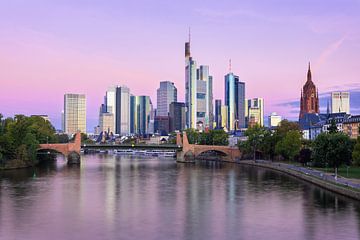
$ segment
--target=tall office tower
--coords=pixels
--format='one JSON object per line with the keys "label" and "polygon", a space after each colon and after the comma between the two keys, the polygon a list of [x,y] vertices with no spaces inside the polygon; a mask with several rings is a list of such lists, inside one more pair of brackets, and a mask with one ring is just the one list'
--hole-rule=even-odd
{"label": "tall office tower", "polygon": [[128,87],[124,86],[118,86],[116,89],[115,120],[115,130],[116,134],[125,135],[129,135],[130,131],[130,91]]}
{"label": "tall office tower", "polygon": [[319,104],[318,91],[315,85],[312,80],[312,75],[311,73],[310,62],[309,65],[307,76],[307,80],[301,92],[300,106],[300,110],[299,119],[300,119],[307,113],[319,113]]}
{"label": "tall office tower", "polygon": [[215,118],[216,128],[219,129],[222,127],[221,122],[221,109],[222,103],[220,99],[216,99],[215,102]]}
{"label": "tall office tower", "polygon": [[174,102],[170,104],[170,109],[169,113],[170,121],[170,132],[177,131],[181,131],[185,129],[185,122],[186,118],[185,113],[185,104],[180,102]]}
{"label": "tall office tower", "polygon": [[116,86],[111,86],[113,87],[109,87],[106,93],[106,112],[111,113],[114,115],[114,128],[116,125]]}
{"label": "tall office tower", "polygon": [[99,131],[102,132],[114,133],[114,115],[111,113],[101,112],[99,118]]}
{"label": "tall office tower", "polygon": [[337,113],[344,112],[348,114],[350,114],[350,93],[348,92],[332,92],[331,95],[331,112],[333,113]]}
{"label": "tall office tower", "polygon": [[85,95],[81,94],[65,94],[64,97],[64,127],[65,131],[64,132],[68,134],[73,134],[79,131],[86,133],[86,99]]}
{"label": "tall office tower", "polygon": [[274,112],[268,117],[268,124],[270,128],[277,127],[280,123],[282,121],[282,117],[276,114],[278,113]]}
{"label": "tall office tower", "polygon": [[190,38],[189,36],[189,41],[185,43],[185,91],[186,91],[185,95],[186,117],[186,128],[196,128],[197,117],[197,75],[197,71],[196,62],[192,59],[190,51]]}
{"label": "tall office tower", "polygon": [[226,105],[222,105],[221,108],[221,128],[222,128],[226,131],[228,131],[227,122],[228,124],[228,106]]}
{"label": "tall office tower", "polygon": [[166,81],[162,81],[161,83],[160,81],[160,88],[157,89],[157,107],[156,116],[168,116],[169,112],[169,105],[173,102],[177,102],[177,90],[173,82]]}
{"label": "tall office tower", "polygon": [[185,43],[185,88],[186,92],[185,96],[186,114],[186,128],[196,128],[202,130],[206,128],[212,128],[213,124],[213,92],[212,85],[213,78],[209,74],[209,66],[200,66],[197,70],[196,63],[191,56],[190,51],[190,38],[188,42]]}
{"label": "tall office tower", "polygon": [[263,98],[254,98],[245,101],[245,113],[248,127],[252,127],[256,124],[258,124],[260,126],[264,126],[264,102]]}
{"label": "tall office tower", "polygon": [[227,125],[229,130],[234,130],[245,127],[245,83],[239,81],[239,77],[233,74],[230,69],[230,73],[225,76],[225,103],[228,107],[228,121]]}
{"label": "tall office tower", "polygon": [[136,134],[143,135],[148,134],[153,132],[154,117],[154,113],[151,100],[149,96],[131,96],[130,101],[131,110],[130,111],[131,115],[130,118],[131,125],[130,126],[131,133]]}

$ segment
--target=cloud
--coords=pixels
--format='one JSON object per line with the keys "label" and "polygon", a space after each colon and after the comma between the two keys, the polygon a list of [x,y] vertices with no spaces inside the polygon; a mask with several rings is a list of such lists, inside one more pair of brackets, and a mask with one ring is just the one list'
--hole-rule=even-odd
{"label": "cloud", "polygon": [[345,35],[336,41],[332,43],[327,47],[322,52],[317,60],[317,66],[319,67],[328,60],[328,58],[336,52],[341,46],[346,39],[347,37],[347,35]]}

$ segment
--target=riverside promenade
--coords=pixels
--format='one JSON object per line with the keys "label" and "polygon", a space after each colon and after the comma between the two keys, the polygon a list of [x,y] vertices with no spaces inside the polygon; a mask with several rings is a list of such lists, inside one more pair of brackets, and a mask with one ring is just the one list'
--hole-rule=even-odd
{"label": "riverside promenade", "polygon": [[298,166],[290,164],[260,160],[252,161],[254,160],[246,160],[244,161],[238,161],[239,164],[249,165],[254,166],[267,168],[285,173],[287,174],[301,179],[307,181],[331,191],[335,192],[342,195],[353,198],[353,199],[360,200],[360,182],[355,179],[350,179],[338,176],[336,180],[334,174],[327,173],[317,170],[306,167]]}

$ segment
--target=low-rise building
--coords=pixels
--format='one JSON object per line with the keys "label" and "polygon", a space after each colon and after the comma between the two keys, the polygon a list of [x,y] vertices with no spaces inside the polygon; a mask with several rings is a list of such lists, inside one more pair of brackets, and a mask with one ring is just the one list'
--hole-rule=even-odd
{"label": "low-rise building", "polygon": [[360,115],[354,115],[356,116],[352,116],[347,119],[343,121],[342,125],[343,129],[343,132],[349,135],[351,137],[349,138],[355,139],[359,137],[360,135],[359,130],[360,132]]}

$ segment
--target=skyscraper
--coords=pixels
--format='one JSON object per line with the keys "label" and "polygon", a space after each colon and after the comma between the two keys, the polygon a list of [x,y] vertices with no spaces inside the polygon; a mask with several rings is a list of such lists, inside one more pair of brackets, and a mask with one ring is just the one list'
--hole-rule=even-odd
{"label": "skyscraper", "polygon": [[221,107],[222,103],[220,99],[216,99],[215,102],[215,118],[216,128],[218,129],[222,128],[221,119]]}
{"label": "skyscraper", "polygon": [[102,132],[106,131],[106,132],[110,133],[114,133],[114,115],[111,113],[106,113],[102,112],[104,113],[100,113],[99,120],[99,131]]}
{"label": "skyscraper", "polygon": [[65,94],[64,97],[64,132],[68,134],[73,134],[79,131],[86,133],[86,99],[85,95],[81,94]]}
{"label": "skyscraper", "polygon": [[312,75],[311,73],[310,62],[309,65],[307,76],[307,80],[301,92],[300,106],[300,110],[299,119],[303,117],[305,113],[319,113],[319,104],[318,91],[315,85],[312,80]]}
{"label": "skyscraper", "polygon": [[131,111],[131,118],[130,116],[131,121],[130,130],[131,128],[131,133],[135,134],[144,135],[153,132],[153,126],[150,125],[154,123],[153,108],[151,100],[149,96],[131,96],[130,103],[131,101],[131,107],[130,113]]}
{"label": "skyscraper", "polygon": [[227,125],[229,130],[234,130],[240,128],[245,128],[245,83],[239,81],[239,77],[235,75],[230,71],[225,77],[225,103],[228,107],[228,114],[227,121],[228,119]]}
{"label": "skyscraper", "polygon": [[264,126],[264,102],[263,98],[254,98],[245,101],[245,113],[248,127],[252,127],[257,124],[260,126]]}
{"label": "skyscraper", "polygon": [[171,132],[176,131],[181,131],[185,129],[185,117],[186,119],[185,112],[185,104],[180,102],[174,102],[170,104],[170,110],[169,114],[170,120],[170,130]]}
{"label": "skyscraper", "polygon": [[350,114],[350,93],[348,92],[332,92],[331,95],[331,113],[337,113],[344,112],[348,114]]}
{"label": "skyscraper", "polygon": [[111,113],[112,113],[114,117],[113,120],[114,121],[113,125],[115,128],[116,124],[116,86],[111,86],[113,87],[109,87],[106,93],[106,98],[105,96],[106,102],[106,112]]}
{"label": "skyscraper", "polygon": [[162,81],[161,83],[160,81],[160,88],[157,89],[157,111],[156,115],[159,116],[168,116],[169,112],[169,105],[173,102],[177,102],[177,90],[173,82],[166,81]]}
{"label": "skyscraper", "polygon": [[120,86],[116,87],[116,94],[115,115],[115,130],[116,134],[124,135],[128,135],[130,132],[130,91],[128,87],[124,86]]}
{"label": "skyscraper", "polygon": [[190,38],[188,42],[185,43],[185,88],[186,92],[185,96],[186,114],[186,128],[197,128],[201,130],[205,128],[212,128],[213,124],[213,99],[212,84],[213,78],[209,74],[209,66],[200,66],[197,70],[196,63],[192,58],[190,52]]}

